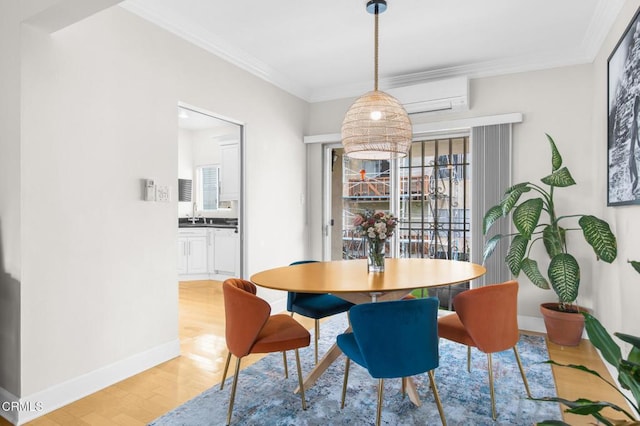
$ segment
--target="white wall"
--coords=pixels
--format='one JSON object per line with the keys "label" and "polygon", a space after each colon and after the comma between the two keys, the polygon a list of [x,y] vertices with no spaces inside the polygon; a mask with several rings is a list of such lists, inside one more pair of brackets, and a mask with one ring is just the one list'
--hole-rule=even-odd
{"label": "white wall", "polygon": [[[178,178],[192,180],[193,185],[194,174],[193,159],[193,132],[185,129],[179,129],[178,134]],[[192,214],[192,202],[178,202],[178,217],[186,217]]]}
{"label": "white wall", "polygon": [[594,89],[593,116],[598,118],[592,121],[590,129],[598,142],[598,160],[594,165],[595,180],[594,191],[596,201],[602,208],[604,217],[611,225],[617,236],[618,246],[618,257],[613,268],[593,267],[594,280],[599,283],[594,292],[594,308],[596,313],[608,329],[638,336],[640,332],[640,319],[637,303],[640,298],[640,275],[628,264],[626,260],[640,260],[640,205],[606,208],[607,153],[606,149],[607,133],[607,59],[640,6],[640,0],[626,1],[616,22],[594,62],[594,74],[593,85]]}
{"label": "white wall", "polygon": [[0,55],[2,62],[0,69],[0,143],[0,401],[2,388],[16,397],[20,392],[20,292],[21,266],[21,242],[20,238],[21,220],[20,195],[21,182],[20,173],[20,30],[19,24],[20,2],[16,0],[8,0],[0,4]]}
{"label": "white wall", "polygon": [[[622,330],[634,334],[640,334],[640,323],[632,306],[640,294],[640,278],[625,261],[640,258],[640,246],[637,242],[640,226],[632,220],[633,214],[637,217],[640,207],[606,208],[606,58],[638,6],[639,1],[626,4],[616,27],[602,49],[595,63],[547,70],[471,80],[471,109],[466,112],[425,114],[413,118],[414,124],[518,112],[524,113],[524,122],[513,127],[513,182],[536,181],[550,172],[550,152],[544,133],[553,135],[564,160],[578,184],[570,189],[555,191],[559,214],[589,213],[607,219],[618,236],[619,258],[611,265],[596,261],[591,249],[578,240],[582,237],[575,235],[573,247],[582,266],[581,286],[579,303],[592,309],[612,331]],[[308,135],[339,133],[342,119],[352,100],[346,100],[318,103],[311,106],[309,129]],[[541,302],[555,300],[555,294],[534,287],[523,274],[520,279],[519,315],[539,317],[538,307]],[[314,215],[310,230],[314,251],[322,244],[321,218]],[[322,191],[321,170],[315,169],[309,177],[311,190]],[[316,164],[321,161],[321,150],[316,146],[309,146],[310,163]]]}
{"label": "white wall", "polygon": [[[258,270],[282,265],[300,256],[304,249],[305,224],[300,201],[305,189],[303,131],[308,109],[304,102],[115,6],[50,36],[27,27],[23,28],[23,111],[22,160],[23,250],[22,384],[21,395],[30,396],[177,340],[178,334],[176,247],[177,198],[166,204],[141,201],[141,178],[154,178],[158,184],[176,186],[178,175],[178,136],[176,107],[180,101],[241,121],[246,125],[246,271],[250,274]],[[282,294],[264,294],[281,299]],[[17,205],[9,209],[16,216]]]}
{"label": "white wall", "polygon": [[173,204],[141,201],[141,178],[153,178],[159,185],[174,185],[177,180],[177,145],[176,106],[172,94],[158,89],[173,78],[172,68],[162,64],[163,55],[156,55],[148,64],[134,57],[144,57],[145,33],[137,34],[131,18],[117,9],[106,11],[52,35],[25,27],[23,31],[23,82],[22,161],[23,191],[22,370],[22,395],[30,395],[116,362],[177,340],[176,232],[177,208]]}

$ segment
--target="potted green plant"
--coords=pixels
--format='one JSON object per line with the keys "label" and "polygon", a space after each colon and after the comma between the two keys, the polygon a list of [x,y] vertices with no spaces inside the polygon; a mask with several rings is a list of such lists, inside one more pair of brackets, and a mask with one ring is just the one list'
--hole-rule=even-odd
{"label": "potted green plant", "polygon": [[[615,336],[632,346],[627,358],[623,359],[621,348],[617,345],[609,334],[596,318],[587,313],[583,313],[585,318],[586,330],[591,343],[600,351],[605,360],[613,366],[618,373],[617,379],[621,387],[631,392],[633,400],[620,391],[617,386],[604,378],[597,372],[582,365],[566,364],[561,364],[551,360],[546,363],[579,370],[597,377],[622,395],[633,409],[634,413],[629,412],[626,407],[622,407],[611,402],[599,401],[594,401],[584,398],[579,398],[575,400],[569,400],[559,397],[550,397],[534,399],[540,401],[549,401],[563,403],[567,408],[565,412],[580,415],[591,415],[601,423],[608,426],[619,425],[640,425],[640,370],[640,337],[621,333],[614,333]],[[622,419],[612,419],[605,416],[602,410],[609,408],[625,417]],[[554,419],[537,423],[537,425],[566,425],[568,424]]]}
{"label": "potted green plant", "polygon": [[[498,243],[504,238],[510,239],[510,246],[505,260],[512,274],[517,277],[522,271],[537,286],[543,289],[553,289],[557,296],[559,303],[545,303],[540,306],[544,318],[548,336],[552,342],[563,345],[578,345],[584,326],[584,317],[578,313],[584,309],[575,304],[578,294],[580,279],[580,267],[575,257],[569,252],[568,239],[570,232],[581,230],[585,241],[593,248],[596,258],[611,264],[617,255],[617,243],[608,223],[594,216],[582,214],[558,215],[554,198],[556,188],[565,188],[576,184],[567,167],[562,167],[562,158],[553,139],[547,134],[547,138],[551,148],[551,173],[540,180],[546,187],[530,182],[523,182],[512,186],[506,190],[500,203],[487,211],[483,220],[483,234],[487,235],[491,227],[496,221],[511,215],[515,229],[514,233],[493,235],[485,244],[483,262],[493,253]],[[532,247],[537,243],[541,243],[546,251],[543,257],[548,258],[549,264],[545,274],[541,271],[537,261],[532,256]],[[565,325],[574,331],[565,330]]]}
{"label": "potted green plant", "polygon": [[[548,397],[533,399],[540,401],[549,401],[563,403],[567,408],[565,412],[580,415],[589,415],[594,417],[598,422],[608,426],[621,425],[629,426],[640,425],[640,376],[640,337],[621,333],[613,333],[616,337],[632,346],[625,360],[622,356],[622,350],[596,318],[588,313],[584,313],[586,330],[590,341],[600,352],[602,356],[618,373],[617,380],[621,387],[631,392],[633,400],[619,390],[617,386],[604,378],[597,372],[582,365],[568,364],[563,364],[550,360],[545,362],[558,366],[575,369],[595,376],[617,391],[628,403],[634,410],[635,414],[628,412],[626,408],[610,402],[602,401],[593,401],[586,398],[580,398],[573,400],[569,400],[559,397]],[[607,407],[625,417],[622,419],[613,419],[606,417],[603,412]],[[556,420],[546,420],[536,424],[546,426],[559,425],[566,426],[567,423]],[[628,261],[635,270],[640,274],[640,261]]]}

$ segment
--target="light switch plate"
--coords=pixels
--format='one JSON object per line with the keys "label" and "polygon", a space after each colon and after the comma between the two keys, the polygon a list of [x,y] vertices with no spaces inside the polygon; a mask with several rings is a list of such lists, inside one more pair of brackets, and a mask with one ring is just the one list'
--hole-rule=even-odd
{"label": "light switch plate", "polygon": [[156,201],[161,202],[170,202],[170,186],[164,185],[158,185],[156,188]]}

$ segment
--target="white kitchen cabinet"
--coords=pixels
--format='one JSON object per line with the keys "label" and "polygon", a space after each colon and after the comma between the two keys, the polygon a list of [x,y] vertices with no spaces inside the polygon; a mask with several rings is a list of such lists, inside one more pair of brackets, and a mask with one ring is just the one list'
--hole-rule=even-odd
{"label": "white kitchen cabinet", "polygon": [[207,254],[208,250],[207,243],[207,229],[180,229],[178,241],[178,274],[182,275],[205,274],[208,272],[208,265]]}
{"label": "white kitchen cabinet", "polygon": [[213,231],[215,230],[209,228],[207,231],[207,270],[210,274],[214,272],[214,258],[216,253],[215,248]]}
{"label": "white kitchen cabinet", "polygon": [[214,268],[213,273],[217,275],[239,277],[239,236],[235,229],[229,229],[217,228],[211,230],[213,235],[213,244],[215,248],[215,255],[213,256]]}
{"label": "white kitchen cabinet", "polygon": [[240,194],[240,151],[239,143],[220,144],[220,201],[226,201],[239,200]]}

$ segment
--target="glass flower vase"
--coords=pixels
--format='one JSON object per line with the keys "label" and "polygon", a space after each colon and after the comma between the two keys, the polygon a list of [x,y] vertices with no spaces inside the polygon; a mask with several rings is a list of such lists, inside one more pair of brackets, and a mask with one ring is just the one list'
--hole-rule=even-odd
{"label": "glass flower vase", "polygon": [[385,241],[375,240],[369,240],[368,249],[368,272],[384,272],[385,266]]}

